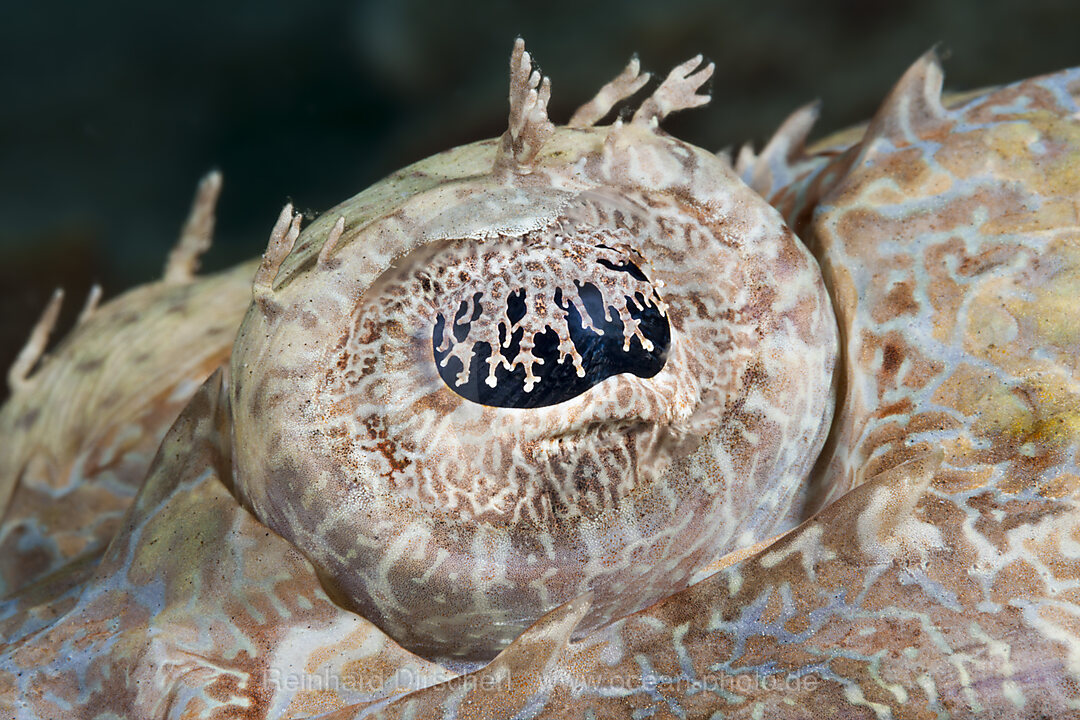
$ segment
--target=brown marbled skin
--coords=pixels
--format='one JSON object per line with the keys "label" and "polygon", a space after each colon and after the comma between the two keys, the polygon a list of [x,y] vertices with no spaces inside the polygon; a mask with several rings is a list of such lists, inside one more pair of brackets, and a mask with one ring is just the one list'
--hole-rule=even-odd
{"label": "brown marbled skin", "polygon": [[[234,403],[253,396],[234,382],[251,382],[250,353],[204,384],[167,437],[128,520],[98,566],[84,562],[27,589],[0,609],[0,710],[19,717],[93,717],[428,718],[1067,718],[1080,717],[1080,481],[1076,455],[1080,429],[1080,216],[1080,127],[1076,118],[1080,70],[1066,71],[969,97],[947,110],[940,104],[940,68],[928,55],[903,77],[860,139],[850,136],[814,156],[762,154],[791,167],[758,168],[745,156],[743,173],[805,232],[831,294],[842,340],[836,418],[819,461],[804,483],[800,513],[823,508],[799,526],[652,606],[577,637],[596,595],[585,594],[550,611],[480,670],[457,676],[404,650],[372,624],[330,601],[305,557],[236,503],[234,467],[246,441]],[[426,172],[398,174],[340,210],[352,228],[385,211],[400,195],[434,188],[453,173],[487,172],[495,151],[491,143]],[[336,218],[329,215],[304,233],[282,269],[279,285],[335,268],[314,259]],[[288,305],[265,291],[240,345],[258,346]],[[288,689],[268,679],[274,670],[306,677],[349,675],[369,688]],[[261,385],[283,397],[286,378],[264,378]],[[386,681],[400,668],[418,691]],[[298,327],[318,321],[294,310]]]}

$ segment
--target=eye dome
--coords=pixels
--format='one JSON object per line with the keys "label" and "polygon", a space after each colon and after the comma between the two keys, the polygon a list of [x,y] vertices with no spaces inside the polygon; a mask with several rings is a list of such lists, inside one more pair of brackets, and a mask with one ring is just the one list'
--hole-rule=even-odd
{"label": "eye dome", "polygon": [[490,254],[472,258],[471,266],[487,274],[474,278],[459,266],[434,274],[446,284],[445,276],[457,273],[460,284],[442,304],[452,306],[459,296],[463,297],[452,311],[439,311],[432,335],[433,356],[441,379],[456,393],[473,402],[497,407],[526,409],[550,406],[575,398],[607,378],[624,372],[650,379],[664,367],[672,335],[658,287],[649,280],[638,264],[645,264],[639,254],[624,245],[617,249],[594,239],[589,242],[557,236],[549,240],[532,238],[500,250],[501,262]]}
{"label": "eye dome", "polygon": [[722,553],[792,526],[800,507],[805,479],[829,429],[837,331],[816,263],[769,206],[714,155],[657,132],[656,122],[671,110],[694,106],[708,69],[693,73],[696,60],[673,71],[628,123],[590,128],[609,97],[603,91],[577,127],[555,129],[545,116],[546,91],[519,44],[514,49],[510,128],[502,138],[451,150],[404,169],[316,220],[302,234],[288,213],[279,222],[254,283],[255,300],[241,326],[229,366],[236,494],[261,521],[292,543],[316,568],[331,598],[373,622],[404,647],[427,658],[489,660],[546,611],[585,592],[593,601],[576,631],[582,634],[669,596]]}

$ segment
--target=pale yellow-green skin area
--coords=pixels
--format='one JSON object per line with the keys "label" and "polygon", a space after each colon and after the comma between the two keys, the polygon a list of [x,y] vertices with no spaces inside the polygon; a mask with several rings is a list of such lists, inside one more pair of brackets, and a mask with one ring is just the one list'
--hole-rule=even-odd
{"label": "pale yellow-green skin area", "polygon": [[[940,103],[940,68],[927,56],[906,74],[865,131],[815,154],[775,158],[777,167],[745,167],[747,179],[798,228],[818,259],[835,308],[841,341],[836,420],[802,496],[818,513],[783,536],[714,566],[719,571],[652,606],[571,641],[593,598],[580,596],[545,615],[485,667],[461,676],[404,650],[371,623],[330,600],[308,560],[237,501],[234,467],[243,436],[232,405],[244,360],[216,372],[194,395],[165,439],[126,521],[101,557],[77,560],[98,534],[79,535],[68,567],[0,603],[0,712],[16,717],[407,718],[820,718],[1032,718],[1080,716],[1080,311],[1080,125],[1076,119],[1080,71],[1067,71],[976,96],[946,110]],[[320,247],[340,214],[352,228],[384,215],[411,194],[490,169],[496,148],[492,142],[445,153],[401,172],[315,221],[286,261],[276,285],[285,286],[317,265]],[[78,336],[41,368],[84,393],[109,382],[125,391],[133,409],[113,423],[136,423],[146,410],[133,356],[78,376],[73,369],[91,342]],[[95,438],[90,403],[63,427],[84,428],[79,443],[49,436],[45,427],[16,436],[18,449],[38,443],[69,464]],[[39,384],[2,410],[5,432],[30,410],[70,414]],[[235,328],[250,296],[236,298],[190,318],[231,318]],[[204,372],[175,364],[175,351],[160,354],[172,385]],[[141,425],[142,445],[156,441],[161,422]],[[22,448],[12,461],[16,474],[33,454]],[[152,301],[145,312],[166,316]]]}

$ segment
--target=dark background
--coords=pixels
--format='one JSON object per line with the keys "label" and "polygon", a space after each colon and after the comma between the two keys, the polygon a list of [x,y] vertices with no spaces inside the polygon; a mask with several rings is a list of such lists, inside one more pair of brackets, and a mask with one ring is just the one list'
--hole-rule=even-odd
{"label": "dark background", "polygon": [[946,85],[956,90],[1006,82],[1080,63],[1080,4],[1057,0],[955,2],[833,0],[766,2],[683,0],[496,2],[284,2],[272,0],[157,2],[0,2],[0,369],[7,369],[55,285],[66,287],[68,325],[93,281],[103,283],[107,298],[158,275],[187,211],[197,178],[215,166],[225,173],[215,244],[203,266],[216,270],[261,252],[270,227],[286,199],[312,214],[325,210],[397,168],[445,148],[501,133],[505,121],[508,53],[520,33],[554,85],[550,116],[558,123],[620,69],[635,50],[654,76],[700,51],[717,64],[711,106],[672,118],[667,129],[710,150],[764,138],[793,108],[817,97],[825,102],[816,136],[867,118],[904,68],[935,43],[945,57]]}

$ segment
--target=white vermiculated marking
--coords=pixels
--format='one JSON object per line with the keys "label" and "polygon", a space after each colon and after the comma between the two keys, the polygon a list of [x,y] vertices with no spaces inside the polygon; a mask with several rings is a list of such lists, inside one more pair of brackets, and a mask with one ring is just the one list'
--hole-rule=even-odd
{"label": "white vermiculated marking", "polygon": [[819,563],[826,562],[836,557],[836,553],[822,544],[823,528],[820,524],[812,524],[789,541],[784,548],[770,552],[761,557],[760,564],[766,568],[772,568],[797,551],[800,555],[804,572],[812,582],[816,580],[816,567]]}

